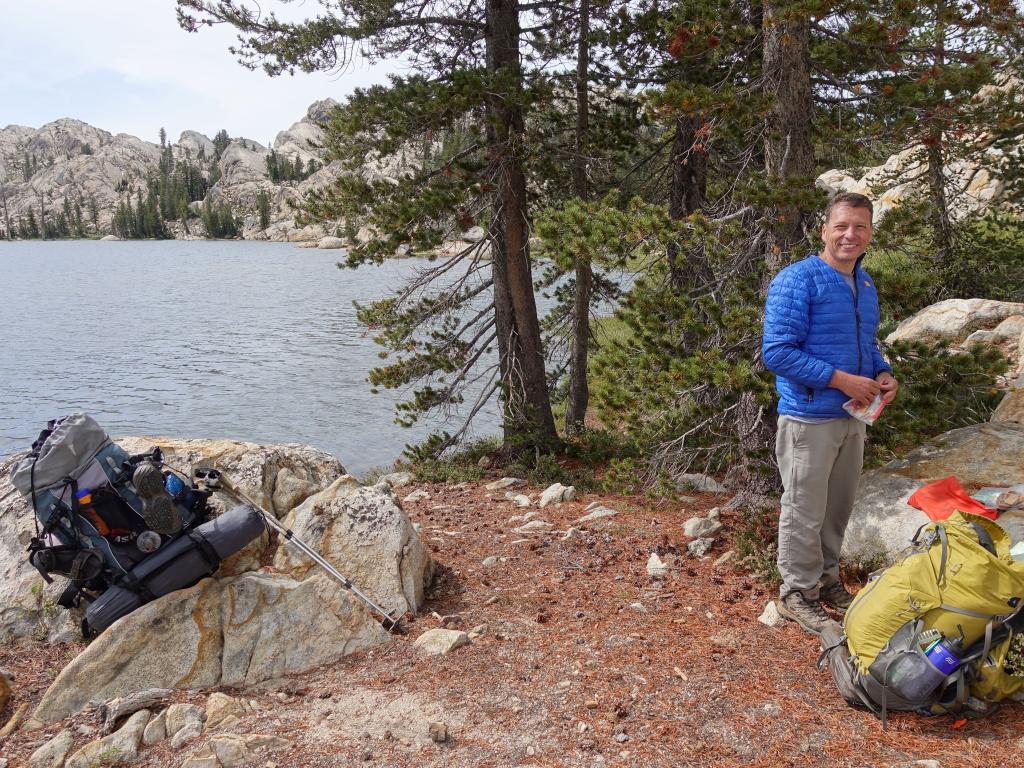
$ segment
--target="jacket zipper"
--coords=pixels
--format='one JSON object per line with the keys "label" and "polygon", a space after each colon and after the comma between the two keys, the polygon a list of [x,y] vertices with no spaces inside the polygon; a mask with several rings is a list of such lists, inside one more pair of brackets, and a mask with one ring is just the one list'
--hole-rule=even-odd
{"label": "jacket zipper", "polygon": [[853,292],[855,316],[856,341],[858,354],[857,355],[857,376],[862,375],[862,354],[860,334],[861,324],[861,318],[859,308],[859,294],[857,274],[857,269],[863,256],[861,256],[855,264],[853,275]]}

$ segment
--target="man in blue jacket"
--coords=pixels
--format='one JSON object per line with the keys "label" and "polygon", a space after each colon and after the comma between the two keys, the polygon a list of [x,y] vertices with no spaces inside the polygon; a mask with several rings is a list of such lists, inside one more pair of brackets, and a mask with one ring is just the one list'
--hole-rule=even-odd
{"label": "man in blue jacket", "polygon": [[849,398],[867,405],[880,393],[884,402],[891,402],[899,387],[879,349],[876,336],[880,315],[876,287],[860,264],[872,234],[872,203],[865,195],[839,192],[828,204],[822,229],[823,250],[783,269],[771,283],[766,302],[762,354],[766,367],[775,373],[779,397],[776,454],[784,488],[779,526],[778,565],[783,582],[778,605],[780,613],[816,635],[832,622],[822,603],[843,614],[853,598],[839,580],[839,556],[862,470],[866,424],[849,416],[842,406]]}

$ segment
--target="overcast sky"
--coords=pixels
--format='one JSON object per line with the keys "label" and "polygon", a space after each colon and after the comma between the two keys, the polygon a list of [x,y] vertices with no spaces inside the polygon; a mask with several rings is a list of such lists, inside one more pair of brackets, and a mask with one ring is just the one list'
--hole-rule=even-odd
{"label": "overcast sky", "polygon": [[[226,49],[235,39],[232,29],[217,27],[189,35],[176,24],[174,0],[0,0],[0,127],[15,124],[37,127],[61,117],[73,117],[113,133],[125,132],[155,143],[161,126],[173,141],[187,128],[212,136],[220,129],[265,143],[302,117],[312,102],[329,96],[339,101],[356,87],[385,81],[387,72],[397,70],[395,66],[358,64],[339,75],[318,74],[273,77],[243,69]],[[299,14],[313,14],[320,6],[311,0],[291,6]]]}

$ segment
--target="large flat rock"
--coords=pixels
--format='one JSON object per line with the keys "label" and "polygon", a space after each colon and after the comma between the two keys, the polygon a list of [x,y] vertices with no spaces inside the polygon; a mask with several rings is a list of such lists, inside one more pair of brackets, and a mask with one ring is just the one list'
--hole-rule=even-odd
{"label": "large flat rock", "polygon": [[346,655],[388,641],[390,637],[355,597],[320,572],[301,583],[280,574],[248,573],[238,577],[206,579],[190,589],[175,591],[125,616],[100,635],[59,674],[32,715],[40,723],[54,722],[75,713],[91,701],[104,701],[154,687],[200,689],[220,685],[252,685],[265,680],[307,671],[338,660]]}
{"label": "large flat rock", "polygon": [[[32,718],[36,724],[54,722],[75,713],[92,701],[104,701],[148,688],[201,689],[219,685],[248,686],[273,678],[305,672],[390,639],[368,607],[301,552],[285,547],[281,536],[275,573],[260,569],[259,559],[242,560],[188,589],[175,591],[147,604],[112,624],[62,671],[44,695]],[[186,465],[216,457],[215,465],[228,468],[238,484],[284,517],[296,536],[337,567],[380,606],[399,615],[420,608],[434,565],[388,482],[362,487],[334,458],[300,446],[274,447],[222,443],[186,444],[161,438],[167,461]]]}
{"label": "large flat rock", "polygon": [[948,299],[926,307],[902,322],[887,338],[887,342],[902,341],[946,341],[951,343],[962,342],[972,332],[978,329],[993,328],[1009,317],[1024,315],[1024,304],[974,298],[970,299]]}
{"label": "large flat rock", "polygon": [[[906,503],[910,495],[925,484],[953,475],[970,491],[985,486],[1008,486],[1024,482],[1024,426],[1011,423],[984,423],[947,432],[896,461],[864,474],[844,543],[843,558],[848,561],[866,561],[881,555],[891,558],[908,545],[916,530],[930,521],[925,514]],[[1024,515],[1002,515],[999,521],[1016,541],[1024,537]]]}
{"label": "large flat rock", "polygon": [[877,471],[929,482],[954,474],[965,487],[1002,486],[1024,482],[1024,427],[1010,423],[983,423],[946,432],[909,453],[903,458],[886,465]]}

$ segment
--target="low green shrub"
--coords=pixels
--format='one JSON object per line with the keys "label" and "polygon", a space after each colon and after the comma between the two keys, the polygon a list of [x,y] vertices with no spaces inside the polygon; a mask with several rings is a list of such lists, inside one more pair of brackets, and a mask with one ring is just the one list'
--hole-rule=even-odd
{"label": "low green shrub", "polygon": [[734,545],[738,562],[750,570],[754,576],[770,585],[777,585],[781,583],[781,577],[777,565],[778,511],[775,507],[751,507],[744,511],[741,522],[736,531]]}
{"label": "low green shrub", "polygon": [[882,338],[895,327],[896,322],[935,302],[950,298],[979,298],[1018,302],[1024,300],[1024,219],[999,212],[990,212],[983,217],[960,224],[956,232],[952,254],[941,261],[931,256],[932,238],[926,215],[912,207],[891,211],[876,232],[875,245],[865,259],[865,266],[875,280],[883,313]]}
{"label": "low green shrub", "polygon": [[497,453],[500,449],[499,438],[489,437],[464,443],[457,451],[442,454],[439,458],[430,439],[419,446],[406,446],[405,459],[395,467],[413,472],[417,480],[424,482],[445,483],[474,482],[481,479],[485,472],[485,467],[481,465],[481,460]]}
{"label": "low green shrub", "polygon": [[948,430],[987,421],[1004,393],[995,386],[996,378],[1007,369],[1007,359],[996,349],[987,345],[979,345],[967,351],[954,351],[943,345],[930,346],[925,344],[900,342],[886,348],[885,353],[893,367],[900,384],[898,395],[868,432],[865,465],[869,467],[880,465]]}

